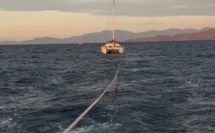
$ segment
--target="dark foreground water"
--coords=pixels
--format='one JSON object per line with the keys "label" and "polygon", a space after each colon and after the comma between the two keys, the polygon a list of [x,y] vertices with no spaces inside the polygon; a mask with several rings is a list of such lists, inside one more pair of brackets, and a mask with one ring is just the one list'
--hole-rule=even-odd
{"label": "dark foreground water", "polygon": [[[73,132],[80,133],[176,133],[180,132],[191,133],[215,133],[215,41],[195,41],[193,42],[174,42],[152,43],[135,43],[125,44],[125,51],[122,63],[117,90],[115,93],[108,93],[103,98],[86,116],[75,128]],[[112,79],[116,70],[119,55],[112,54],[108,55],[102,55],[99,51],[102,44],[76,45],[62,45],[57,45],[4,46],[0,46],[0,133],[60,133],[86,108],[95,100],[108,85]]]}

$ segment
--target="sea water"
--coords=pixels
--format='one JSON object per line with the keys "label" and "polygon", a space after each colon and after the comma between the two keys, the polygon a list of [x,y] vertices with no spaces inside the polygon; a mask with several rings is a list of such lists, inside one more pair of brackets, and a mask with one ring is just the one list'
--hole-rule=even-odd
{"label": "sea water", "polygon": [[[102,99],[78,124],[73,131],[79,133],[155,133],[178,132],[194,133],[199,132],[215,132],[215,41],[191,41],[187,42],[163,42],[141,43],[127,43],[123,44],[125,51],[123,55],[121,67],[116,91],[107,93]],[[58,44],[54,45],[10,45],[0,46],[0,133],[60,133],[70,125],[106,88],[113,78],[117,68],[120,57],[118,54],[110,54],[104,55],[100,53],[100,47],[104,44],[85,44],[81,45]]]}

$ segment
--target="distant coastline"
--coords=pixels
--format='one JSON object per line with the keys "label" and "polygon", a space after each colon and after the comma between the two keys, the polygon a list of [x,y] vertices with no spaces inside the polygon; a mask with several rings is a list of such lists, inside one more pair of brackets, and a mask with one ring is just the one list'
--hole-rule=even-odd
{"label": "distant coastline", "polygon": [[[132,32],[128,31],[116,30],[118,36],[116,36],[116,40],[126,42],[148,42],[169,41],[180,41],[209,40],[215,40],[215,28],[207,27],[200,29],[173,29],[175,28],[159,31],[154,30],[137,33]],[[80,40],[80,36],[73,36],[73,37],[61,39],[57,38],[48,37],[36,38],[31,40],[23,41],[6,41],[0,42],[0,45],[6,45],[27,44],[78,44],[79,40]],[[110,37],[111,31],[102,31],[100,32],[90,33],[82,35],[82,43],[103,43],[111,39],[107,37]]]}
{"label": "distant coastline", "polygon": [[171,36],[167,35],[159,35],[154,37],[146,38],[142,38],[127,40],[127,42],[154,42],[171,41],[189,41],[206,40],[215,40],[215,29],[209,29],[209,30],[197,32],[195,33],[184,33]]}

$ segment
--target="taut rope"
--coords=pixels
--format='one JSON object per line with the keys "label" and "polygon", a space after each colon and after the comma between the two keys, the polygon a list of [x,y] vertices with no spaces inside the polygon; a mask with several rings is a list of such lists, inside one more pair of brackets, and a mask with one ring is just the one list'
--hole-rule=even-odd
{"label": "taut rope", "polygon": [[120,59],[118,66],[118,68],[115,75],[113,79],[109,85],[103,92],[90,106],[77,118],[76,119],[72,124],[71,122],[71,125],[66,129],[65,129],[63,133],[68,133],[73,127],[74,129],[74,125],[75,127],[77,123],[91,110],[98,102],[108,90],[112,88],[112,86],[115,86],[116,85],[116,81],[120,70],[122,57],[122,53]]}

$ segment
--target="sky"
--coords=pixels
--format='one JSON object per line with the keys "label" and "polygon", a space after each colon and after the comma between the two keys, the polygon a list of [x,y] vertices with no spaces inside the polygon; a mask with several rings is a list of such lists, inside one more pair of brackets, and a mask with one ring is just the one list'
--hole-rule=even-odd
{"label": "sky", "polygon": [[[111,4],[112,0],[0,0],[0,41],[13,41],[11,40],[20,41],[29,40],[38,37],[45,37],[67,38],[73,36],[77,36],[88,33],[97,32],[110,29],[110,18]],[[177,28],[184,29],[188,28],[199,29],[206,27],[215,27],[215,0],[116,0],[117,17],[116,28],[133,32],[143,32],[149,30],[163,30],[171,28]]]}

